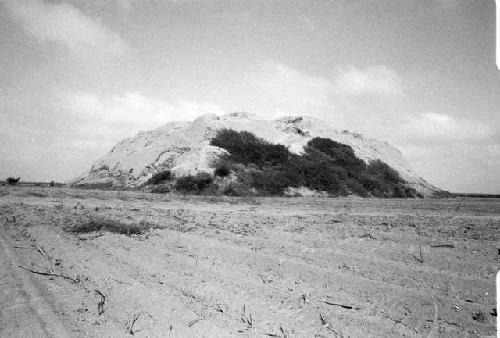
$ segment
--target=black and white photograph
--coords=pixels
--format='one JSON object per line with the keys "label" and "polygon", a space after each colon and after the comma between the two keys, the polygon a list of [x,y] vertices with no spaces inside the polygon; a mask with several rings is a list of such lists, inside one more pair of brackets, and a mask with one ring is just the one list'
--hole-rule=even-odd
{"label": "black and white photograph", "polygon": [[500,338],[498,312],[500,272],[500,67],[500,5],[493,0],[0,0],[0,338],[86,337],[262,337],[299,338],[430,337]]}

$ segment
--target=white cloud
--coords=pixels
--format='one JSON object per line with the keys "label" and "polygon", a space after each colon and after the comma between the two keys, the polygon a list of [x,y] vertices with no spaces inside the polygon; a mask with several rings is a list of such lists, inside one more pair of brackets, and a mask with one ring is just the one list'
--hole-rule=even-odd
{"label": "white cloud", "polygon": [[392,94],[397,95],[402,94],[402,89],[401,78],[394,70],[382,65],[383,66],[373,66],[362,69],[358,69],[352,66],[345,68],[338,68],[334,73],[333,79],[332,79],[335,89],[349,94],[368,95]]}
{"label": "white cloud", "polygon": [[98,122],[104,124],[112,124],[116,126],[129,126],[140,125],[148,127],[158,126],[168,120],[168,114],[174,108],[165,102],[144,96],[138,93],[127,93],[123,95],[117,95],[106,98],[102,98],[93,93],[87,92],[68,92],[61,95],[60,100],[60,106],[72,114],[79,117],[84,120]]}
{"label": "white cloud", "polygon": [[299,115],[308,115],[323,119],[329,122],[338,129],[351,129],[371,134],[377,137],[377,133],[370,133],[375,125],[386,125],[387,121],[380,121],[387,117],[388,112],[397,111],[404,96],[402,88],[402,80],[396,71],[382,65],[359,68],[350,65],[335,68],[328,76],[316,76],[305,73],[278,62],[273,61],[264,65],[261,70],[252,80],[252,85],[260,91],[260,99],[267,103],[270,114],[274,116],[286,114]]}
{"label": "white cloud", "polygon": [[304,73],[278,62],[271,61],[265,64],[260,74],[254,79],[254,83],[270,98],[270,102],[275,105],[277,110],[286,110],[310,114],[319,113],[327,108],[339,107],[343,109],[350,107],[358,108],[359,104],[363,104],[367,99],[381,101],[396,99],[402,94],[401,78],[395,71],[385,66],[373,66],[361,69],[352,66],[338,67],[330,77],[315,76]]}
{"label": "white cloud", "polygon": [[310,113],[324,106],[329,105],[332,87],[332,83],[329,79],[318,76],[312,76],[298,71],[281,63],[275,62],[269,62],[263,66],[262,71],[254,80],[257,87],[263,91],[265,96],[269,97],[269,101],[274,105],[276,110],[287,110],[290,112],[303,112]]}
{"label": "white cloud", "polygon": [[488,151],[490,155],[500,160],[500,144],[493,144],[488,146]]}
{"label": "white cloud", "polygon": [[124,53],[127,49],[127,45],[119,35],[113,32],[100,22],[87,16],[78,9],[71,5],[66,3],[60,3],[56,4],[45,2],[41,0],[28,0],[24,1],[8,0],[5,5],[12,18],[17,21],[26,32],[34,37],[42,43],[49,42],[55,42],[63,45],[75,54],[80,56],[85,55],[90,52],[94,53],[118,55]]}
{"label": "white cloud", "polygon": [[[192,120],[201,115],[209,113],[220,115],[224,113],[219,106],[208,103],[200,103],[188,101],[182,101],[176,104],[169,103],[134,92],[108,97],[102,97],[90,92],[65,92],[60,94],[57,106],[68,117],[74,119],[74,124],[80,135],[91,141],[96,140],[102,140],[107,146],[111,142],[115,142],[125,137],[129,137],[141,130],[147,130],[159,127],[163,124],[172,121],[183,121]],[[81,147],[86,144],[79,142]],[[95,148],[95,142],[91,145]]]}
{"label": "white cloud", "polygon": [[269,109],[276,115],[293,114],[314,116],[325,120],[338,129],[349,129],[394,142],[407,145],[415,142],[420,144],[482,141],[495,135],[495,129],[490,125],[479,120],[468,117],[459,112],[452,115],[432,112],[412,113],[404,90],[403,79],[396,71],[383,65],[372,66],[361,69],[353,66],[338,67],[332,72],[330,77],[322,76],[313,76],[277,62],[270,62],[264,66],[264,71],[254,79],[254,84],[262,90],[262,95],[269,103]]}
{"label": "white cloud", "polygon": [[406,120],[395,132],[399,138],[409,141],[436,143],[434,142],[468,142],[476,140],[483,140],[489,138],[495,134],[495,130],[489,125],[483,122],[468,118],[458,118],[447,114],[429,113],[421,113],[419,114],[406,116]]}

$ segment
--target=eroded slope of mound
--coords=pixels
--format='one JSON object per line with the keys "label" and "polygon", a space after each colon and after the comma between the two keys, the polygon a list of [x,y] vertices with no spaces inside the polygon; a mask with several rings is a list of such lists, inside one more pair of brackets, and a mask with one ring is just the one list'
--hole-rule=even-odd
{"label": "eroded slope of mound", "polygon": [[411,186],[424,195],[430,194],[437,190],[413,171],[398,149],[385,142],[347,131],[338,131],[323,121],[309,117],[285,117],[270,121],[261,119],[255,115],[244,113],[234,113],[221,116],[210,114],[204,115],[191,122],[172,122],[154,130],[141,132],[134,137],[123,140],[114,146],[110,152],[95,162],[87,173],[73,182],[75,186],[89,185],[94,186],[132,188],[141,186],[156,173],[168,169],[178,177],[203,171],[212,172],[217,159],[227,152],[223,149],[210,145],[210,140],[215,136],[217,131],[223,129],[232,129],[238,131],[247,131],[269,142],[283,144],[295,153],[302,153],[305,145],[314,137],[329,138],[337,142],[351,146],[357,156],[367,162],[378,159],[386,163],[397,171]]}

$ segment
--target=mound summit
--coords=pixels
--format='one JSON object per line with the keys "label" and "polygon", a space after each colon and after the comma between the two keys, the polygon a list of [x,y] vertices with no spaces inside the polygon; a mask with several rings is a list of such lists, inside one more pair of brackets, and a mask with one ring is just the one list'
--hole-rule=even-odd
{"label": "mound summit", "polygon": [[388,143],[346,130],[338,131],[323,121],[315,118],[291,116],[279,118],[271,121],[262,119],[252,114],[238,112],[219,116],[212,114],[203,115],[191,122],[171,122],[153,130],[140,132],[134,137],[125,139],[116,144],[109,153],[94,162],[89,171],[72,182],[73,186],[119,188],[130,189],[142,186],[155,174],[168,170],[178,177],[196,174],[200,172],[212,173],[219,158],[227,154],[226,150],[209,144],[220,130],[227,129],[250,132],[259,138],[274,144],[281,144],[287,147],[292,153],[301,154],[309,141],[317,137],[326,138],[351,147],[357,157],[368,163],[375,160],[381,160],[397,171],[409,186],[425,196],[431,195],[439,191],[414,172],[399,150]]}

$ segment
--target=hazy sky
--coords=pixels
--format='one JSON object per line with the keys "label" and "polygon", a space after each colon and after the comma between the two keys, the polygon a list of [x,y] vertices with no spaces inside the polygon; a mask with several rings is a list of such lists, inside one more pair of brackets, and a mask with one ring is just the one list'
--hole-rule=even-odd
{"label": "hazy sky", "polygon": [[0,4],[0,178],[19,175],[25,180],[68,180],[89,169],[92,162],[109,151],[118,140],[173,120],[190,120],[204,113],[253,112],[267,119],[285,115],[308,115],[323,119],[339,130],[348,129],[388,141],[400,149],[416,171],[433,184],[450,191],[500,193],[500,74],[495,65],[495,2],[486,0],[278,1],[142,1],[120,0],[85,1],[3,0]]}

